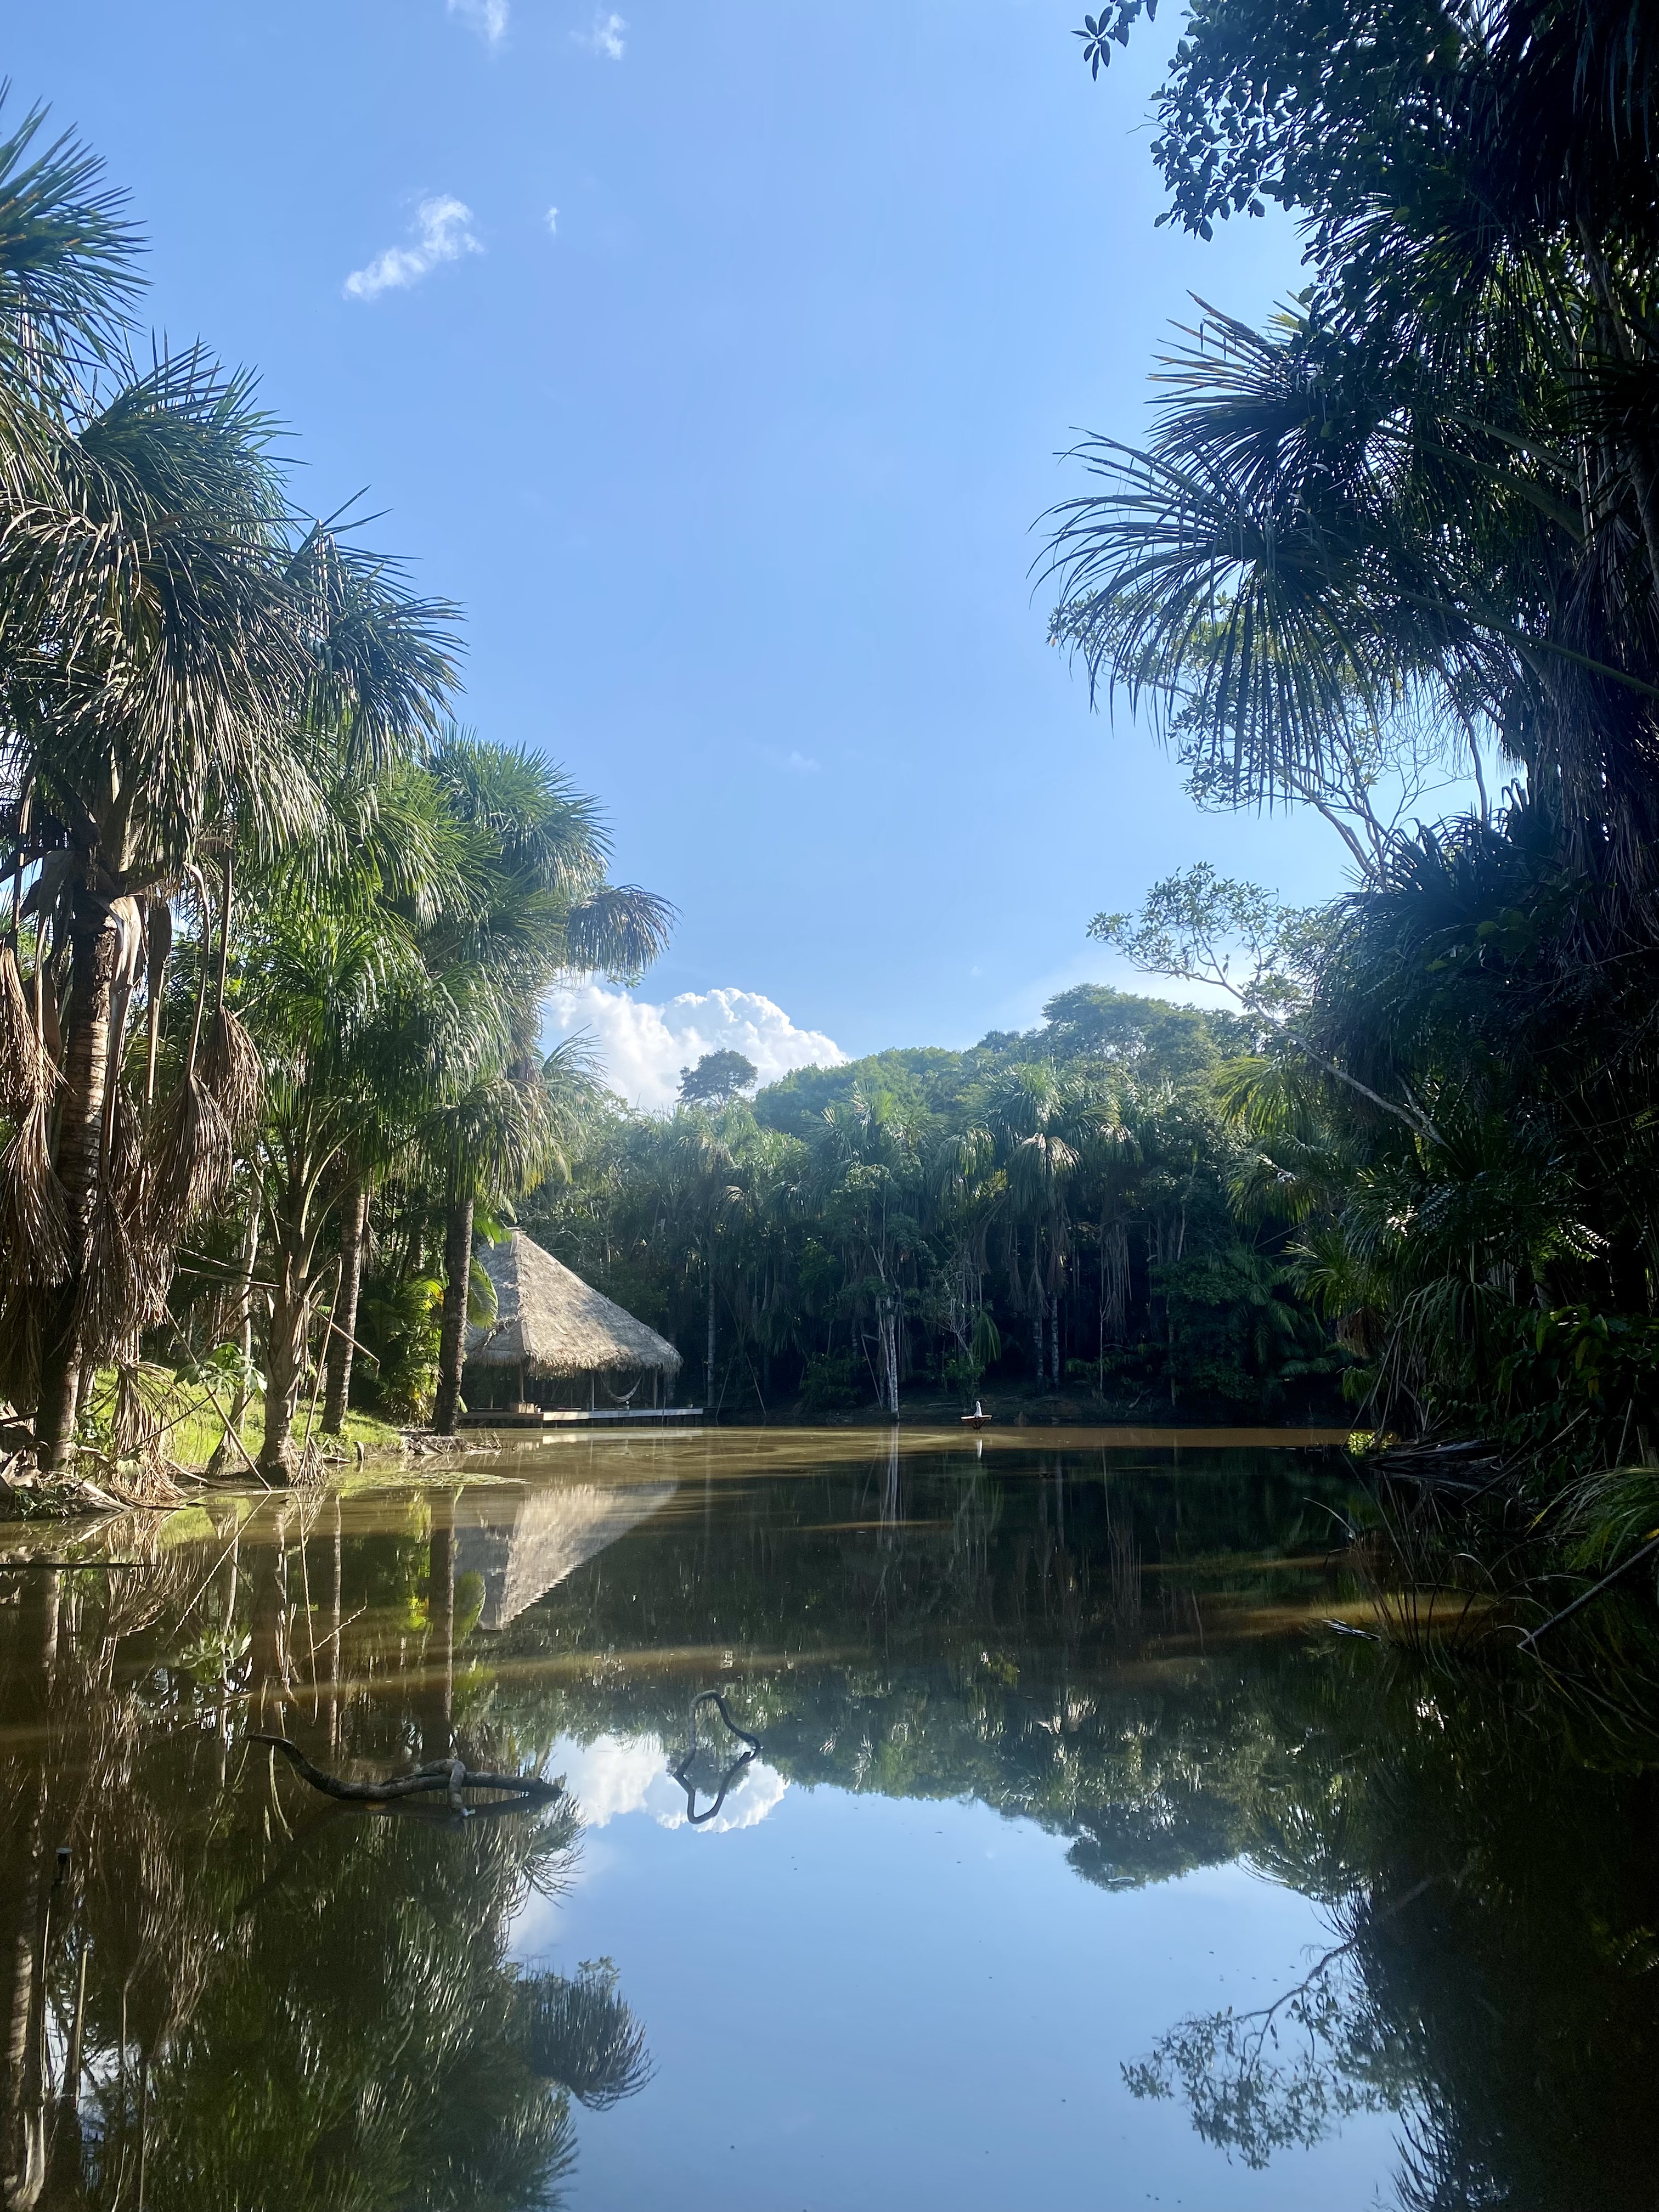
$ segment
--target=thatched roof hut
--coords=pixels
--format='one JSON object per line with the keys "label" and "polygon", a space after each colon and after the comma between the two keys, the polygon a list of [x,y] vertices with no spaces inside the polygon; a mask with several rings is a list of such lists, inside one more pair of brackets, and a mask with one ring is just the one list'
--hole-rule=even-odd
{"label": "thatched roof hut", "polygon": [[683,1362],[673,1345],[553,1258],[521,1231],[514,1230],[506,1242],[486,1247],[482,1261],[495,1288],[497,1310],[494,1322],[469,1328],[465,1358],[476,1384],[489,1382],[490,1370],[501,1379],[516,1375],[520,1393],[532,1382],[569,1384],[598,1377],[611,1382],[651,1375],[658,1383],[672,1381]]}

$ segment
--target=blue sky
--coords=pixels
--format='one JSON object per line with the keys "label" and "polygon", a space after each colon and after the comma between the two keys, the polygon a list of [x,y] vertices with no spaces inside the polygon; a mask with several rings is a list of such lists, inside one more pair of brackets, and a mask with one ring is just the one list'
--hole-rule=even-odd
{"label": "blue sky", "polygon": [[293,0],[260,9],[212,0],[56,0],[12,14],[4,59],[17,101],[45,98],[104,155],[151,239],[149,315],[174,342],[200,337],[262,371],[268,404],[295,428],[300,496],[320,512],[368,486],[380,541],[468,611],[464,719],[490,737],[545,747],[610,809],[621,876],[665,892],[682,911],[674,946],[626,1012],[589,994],[568,1017],[595,1019],[636,1096],[693,1043],[750,1036],[763,1059],[974,1037],[1035,1019],[1042,998],[1073,980],[1125,980],[1083,939],[1087,917],[1199,857],[1310,898],[1343,881],[1335,838],[1316,820],[1200,816],[1148,737],[1089,713],[1083,684],[1047,646],[1031,523],[1079,480],[1054,458],[1077,426],[1138,434],[1153,353],[1192,290],[1249,317],[1297,283],[1296,240],[1281,222],[1235,223],[1206,246],[1161,229],[1146,111],[1170,15],[1092,84],[1071,33],[1079,0],[624,1],[617,11],[556,0]]}

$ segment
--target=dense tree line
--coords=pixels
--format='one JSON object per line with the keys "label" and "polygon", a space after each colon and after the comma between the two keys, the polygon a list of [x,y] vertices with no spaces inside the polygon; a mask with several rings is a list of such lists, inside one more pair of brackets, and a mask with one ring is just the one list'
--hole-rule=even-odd
{"label": "dense tree line", "polygon": [[801,1069],[747,1099],[699,1063],[670,1117],[591,1111],[569,1155],[569,1179],[546,1182],[523,1210],[526,1224],[576,1269],[678,1340],[699,1390],[728,1417],[791,1408],[901,1407],[905,1395],[965,1402],[995,1385],[1144,1414],[1171,1409],[1293,1414],[1339,1401],[1335,1379],[1347,1357],[1296,1289],[1286,1231],[1240,1206],[1253,1155],[1224,1111],[1224,1070],[1255,1037],[1256,1023],[1084,985],[1051,1000],[1038,1030],[993,1034],[969,1051],[892,1050],[843,1066]]}

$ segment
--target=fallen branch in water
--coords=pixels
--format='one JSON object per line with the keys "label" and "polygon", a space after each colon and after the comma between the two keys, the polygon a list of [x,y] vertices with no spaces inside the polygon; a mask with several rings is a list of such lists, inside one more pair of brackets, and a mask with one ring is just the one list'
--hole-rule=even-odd
{"label": "fallen branch in water", "polygon": [[1592,1587],[1522,1638],[1516,1650],[1525,1650],[1534,1646],[1545,1633],[1580,1611],[1632,1570],[1659,1552],[1659,1537],[1653,1537],[1606,1575]]}
{"label": "fallen branch in water", "polygon": [[462,1802],[465,1790],[485,1790],[513,1794],[529,1802],[552,1800],[563,1793],[562,1782],[550,1783],[538,1776],[520,1776],[468,1769],[459,1758],[434,1762],[410,1774],[370,1782],[349,1782],[315,1766],[292,1741],[278,1735],[251,1731],[244,1741],[267,1744],[285,1753],[301,1776],[314,1788],[337,1799],[350,1802],[382,1803],[417,1795],[446,1794],[453,1810],[465,1814],[471,1809]]}
{"label": "fallen branch in water", "polygon": [[[686,1792],[688,1824],[693,1826],[705,1824],[719,1813],[732,1785],[761,1752],[761,1739],[738,1724],[733,1717],[721,1692],[710,1689],[697,1694],[692,1700],[690,1715],[690,1741],[685,1750],[670,1764],[668,1771]],[[696,1811],[696,1786],[687,1777],[698,1749],[697,1715],[700,1708],[709,1702],[716,1705],[728,1729],[746,1747],[726,1768],[711,1804],[701,1814]]]}

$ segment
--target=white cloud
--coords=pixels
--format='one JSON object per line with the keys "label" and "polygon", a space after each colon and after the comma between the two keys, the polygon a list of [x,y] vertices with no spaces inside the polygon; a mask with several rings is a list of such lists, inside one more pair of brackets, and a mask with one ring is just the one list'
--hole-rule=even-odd
{"label": "white cloud", "polygon": [[504,38],[509,21],[509,0],[446,0],[447,13],[459,18],[479,33],[492,49]]}
{"label": "white cloud", "polygon": [[803,1065],[837,1065],[848,1057],[828,1035],[798,1027],[781,1007],[763,994],[731,988],[684,994],[659,1005],[639,1000],[627,993],[591,985],[556,992],[550,1006],[554,1024],[561,1036],[585,1029],[593,1035],[611,1085],[633,1104],[653,1111],[672,1106],[678,1091],[680,1070],[715,1048],[736,1048],[756,1064],[762,1085]]}
{"label": "white cloud", "polygon": [[598,57],[620,62],[627,51],[623,34],[628,29],[627,21],[616,11],[596,10],[590,31],[585,33],[572,32],[574,40]]}
{"label": "white cloud", "polygon": [[558,210],[557,206],[550,206],[546,211],[544,219],[550,233],[556,235]]}
{"label": "white cloud", "polygon": [[483,252],[483,247],[468,228],[472,220],[471,210],[456,198],[443,196],[424,198],[416,208],[416,241],[412,246],[388,248],[363,268],[349,274],[343,289],[346,297],[369,301],[387,289],[407,288],[421,280],[440,264],[458,259],[465,254]]}
{"label": "white cloud", "polygon": [[[665,1828],[675,1829],[688,1824],[684,1790],[667,1771],[667,1752],[657,1736],[623,1737],[604,1734],[586,1745],[568,1738],[556,1744],[549,1762],[550,1771],[562,1771],[569,1790],[580,1804],[585,1826],[599,1830],[624,1814],[644,1814]],[[782,1799],[787,1785],[784,1778],[763,1761],[757,1759],[744,1770],[714,1819],[698,1824],[701,1832],[716,1834],[758,1826]],[[706,1808],[708,1798],[700,1795],[699,1809]]]}

